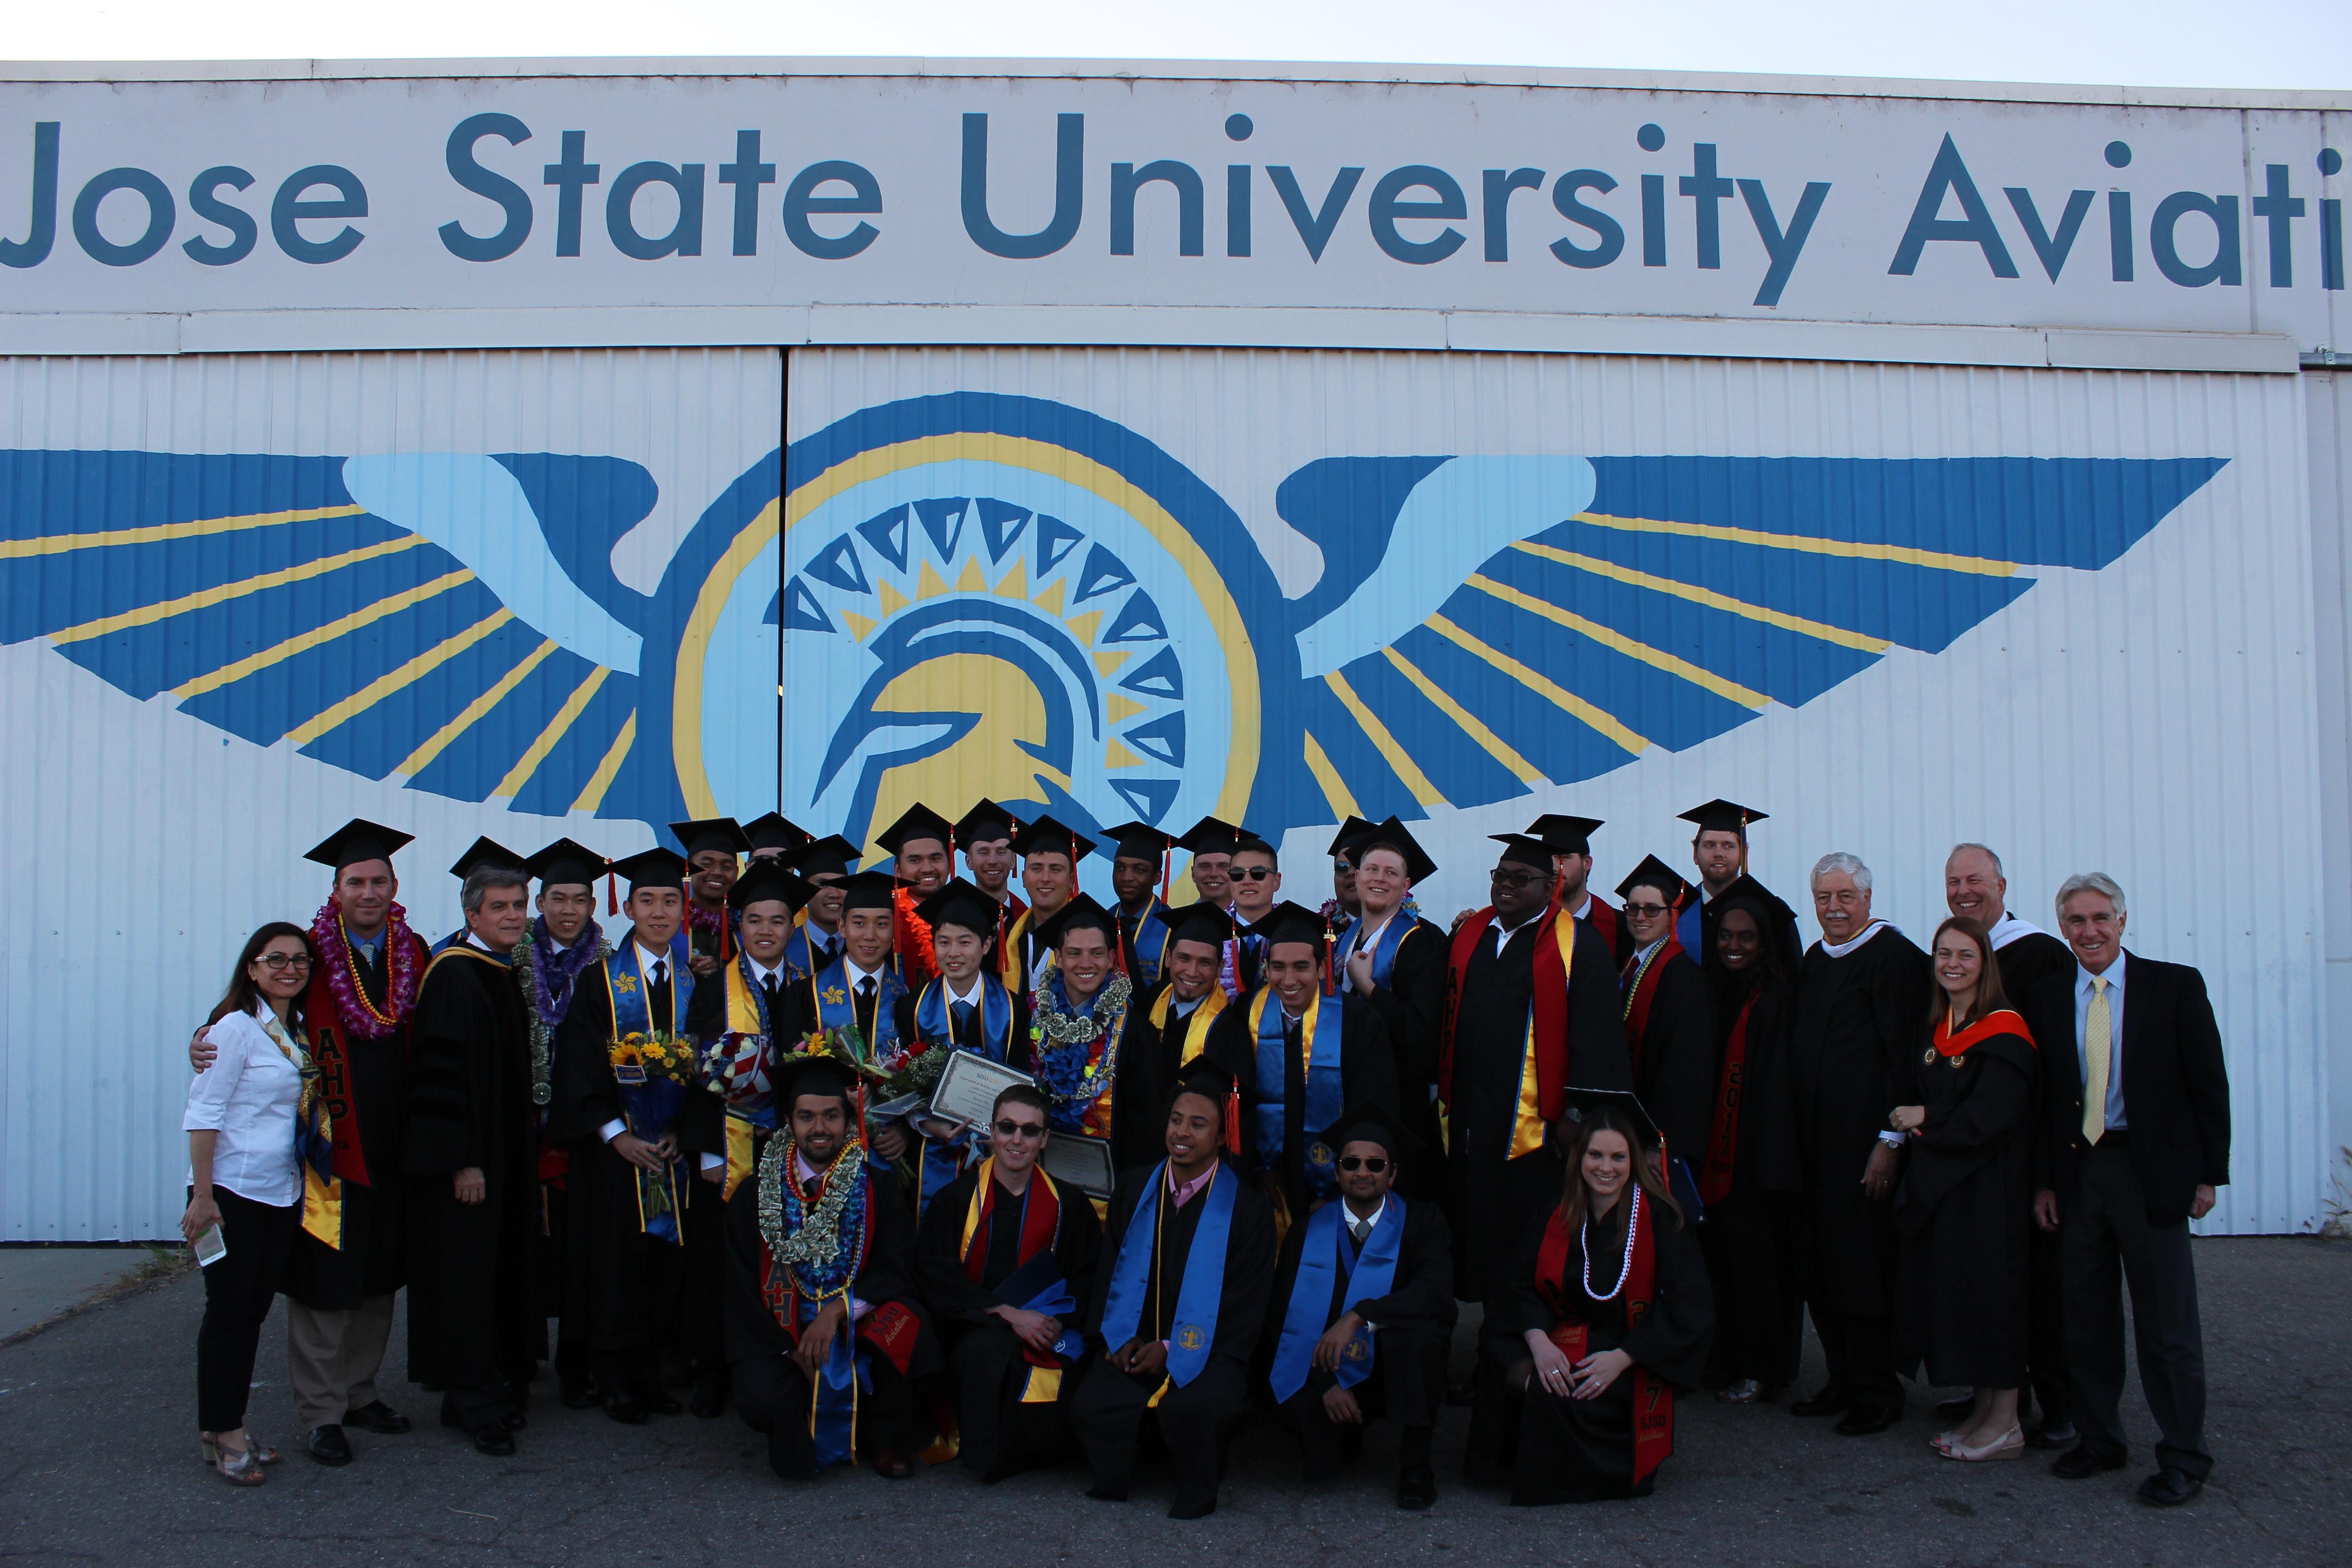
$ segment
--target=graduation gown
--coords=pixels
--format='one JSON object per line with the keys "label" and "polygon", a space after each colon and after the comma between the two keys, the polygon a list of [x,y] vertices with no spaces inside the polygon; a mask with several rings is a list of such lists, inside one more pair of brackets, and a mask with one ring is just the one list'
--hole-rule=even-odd
{"label": "graduation gown", "polygon": [[[1798,1375],[1803,1308],[1789,1243],[1788,1208],[1801,1186],[1787,1099],[1786,1050],[1793,1013],[1793,988],[1784,977],[1747,1000],[1717,995],[1716,1002],[1717,1085],[1711,1098],[1712,1136],[1729,1139],[1731,1160],[1727,1192],[1708,1191],[1698,1238],[1708,1271],[1717,1327],[1706,1380],[1711,1386],[1752,1377],[1771,1390],[1785,1386]],[[1745,1009],[1746,1020],[1741,1071],[1733,1105],[1724,1107],[1721,1074],[1731,1033]],[[1703,1184],[1714,1175],[1706,1165]]]}
{"label": "graduation gown", "polygon": [[[1751,877],[1752,892],[1743,889],[1744,896],[1760,896],[1769,911],[1782,973],[1793,976],[1800,972],[1805,951],[1795,911]],[[1715,951],[1717,921],[1720,917],[1722,900],[1705,896],[1703,890],[1697,904],[1685,907],[1676,921],[1676,935],[1696,962],[1703,963]]]}
{"label": "graduation gown", "polygon": [[2077,967],[2077,959],[2064,942],[2043,931],[2028,930],[1996,948],[1995,959],[2004,992],[2011,1006],[2021,1010],[2036,986],[2051,975],[2069,973]]}
{"label": "graduation gown", "polygon": [[[1448,938],[1433,922],[1417,919],[1398,942],[1390,976],[1364,997],[1382,1022],[1395,1063],[1399,1099],[1396,1109],[1409,1131],[1432,1156],[1444,1146],[1435,1096],[1447,978]],[[1419,1171],[1406,1166],[1402,1180],[1406,1194],[1441,1202],[1444,1189],[1440,1168]]]}
{"label": "graduation gown", "polygon": [[1629,965],[1625,973],[1625,1025],[1635,1093],[1664,1136],[1668,1156],[1683,1163],[1695,1173],[1704,1165],[1717,1090],[1719,1057],[1712,985],[1690,955],[1677,951],[1653,963],[1654,984],[1648,985],[1647,1011],[1635,1038],[1637,971]]}
{"label": "graduation gown", "polygon": [[[1622,1198],[1611,1219],[1570,1237],[1563,1275],[1538,1290],[1539,1258],[1549,1209],[1538,1213],[1523,1230],[1499,1301],[1490,1303],[1486,1326],[1487,1353],[1515,1372],[1531,1358],[1524,1335],[1574,1321],[1587,1325],[1588,1352],[1623,1350],[1642,1370],[1683,1394],[1697,1385],[1706,1361],[1714,1317],[1707,1279],[1692,1228],[1645,1199],[1645,1222],[1653,1226],[1655,1269],[1651,1306],[1631,1322],[1625,1290],[1601,1301],[1584,1287],[1588,1277],[1605,1295],[1620,1279],[1626,1241]],[[1633,1438],[1636,1385],[1634,1369],[1629,1367],[1601,1394],[1588,1401],[1556,1395],[1529,1382],[1521,1398],[1512,1503],[1519,1505],[1580,1502],[1649,1495],[1656,1471],[1635,1482]]]}
{"label": "graduation gown", "polygon": [[[1396,1068],[1381,1015],[1370,1003],[1350,994],[1323,997],[1323,1008],[1339,1007],[1342,1016],[1339,1109],[1370,1102],[1393,1113],[1400,1110]],[[1248,1030],[1252,998],[1244,997],[1228,1005],[1212,1025],[1205,1057],[1238,1079],[1243,1147],[1234,1156],[1236,1166],[1254,1175],[1267,1168],[1257,1145],[1255,1109],[1274,1100],[1273,1086],[1260,1083],[1256,1040]],[[1290,1219],[1299,1221],[1323,1194],[1309,1187],[1306,1152],[1321,1125],[1309,1125],[1307,1088],[1307,1066],[1296,1029],[1291,1029],[1280,1093],[1284,1109],[1279,1184]],[[1266,1010],[1280,1014],[1281,1001],[1268,994]]]}
{"label": "graduation gown", "polygon": [[1800,974],[1787,1057],[1793,1142],[1804,1197],[1798,1215],[1805,1299],[1818,1310],[1875,1319],[1889,1312],[1893,1269],[1892,1195],[1873,1201],[1864,1194],[1863,1177],[1919,1042],[1931,984],[1927,956],[1893,926],[1885,926],[1842,957],[1832,957],[1819,942],[1807,953]]}
{"label": "graduation gown", "polygon": [[2030,1143],[2038,1055],[2021,1018],[2004,1010],[1983,1022],[1994,1030],[1955,1055],[1944,1056],[1927,1030],[1899,1077],[1898,1103],[1924,1105],[1927,1121],[1907,1142],[1906,1167],[1894,1211],[1900,1241],[1896,1325],[1897,1366],[1911,1373],[1924,1362],[1929,1384],[1943,1386],[2019,1388],[2025,1375],[2032,1191]]}
{"label": "graduation gown", "polygon": [[[333,1029],[340,1038],[342,1073],[327,1074],[322,1087],[339,1134],[345,1126],[352,1127],[368,1179],[357,1180],[338,1152],[337,1168],[342,1177],[342,1247],[334,1249],[297,1227],[279,1289],[290,1298],[316,1310],[347,1310],[399,1289],[406,1276],[403,1136],[405,1126],[411,1021],[404,1019],[382,1039],[368,1039],[349,1030],[339,1020],[323,965],[314,976],[304,1014],[315,1057],[327,1066],[318,1046],[322,1030]],[[405,928],[388,926],[379,958],[370,961],[354,949],[351,956],[357,981],[376,1005],[387,1006],[392,990],[386,956]],[[407,933],[420,980],[429,956],[425,943]]]}
{"label": "graduation gown", "polygon": [[[982,1171],[977,1167],[960,1175],[933,1197],[918,1226],[911,1269],[943,1342],[956,1394],[961,1463],[989,1481],[1061,1457],[1067,1447],[1066,1408],[1077,1384],[1076,1368],[1066,1369],[1055,1399],[1024,1403],[1033,1368],[1024,1343],[991,1309],[1000,1305],[1025,1309],[1034,1295],[1008,1300],[1001,1290],[1020,1268],[1024,1201],[998,1186],[990,1205],[985,1234],[974,1234],[971,1247],[984,1259],[977,1280],[971,1276],[963,1236]],[[1076,1329],[1093,1292],[1102,1238],[1100,1222],[1086,1195],[1065,1186],[1053,1246],[1054,1277],[1064,1282],[1075,1305],[1060,1315],[1068,1328]]]}
{"label": "graduation gown", "polygon": [[[538,1109],[532,1100],[529,1017],[516,972],[505,960],[463,942],[437,958],[423,982],[411,1027],[415,1048],[404,1155],[413,1247],[409,1271],[409,1376],[417,1383],[448,1389],[450,1405],[462,1420],[507,1406],[505,1381],[527,1381],[538,1357],[545,1312],[537,1299],[540,1219],[537,1179]],[[460,1204],[454,1195],[454,1174],[470,1167],[482,1171],[486,1194],[480,1204]]]}
{"label": "graduation gown", "polygon": [[[1164,979],[1147,993],[1139,993],[1128,1022],[1126,1039],[1122,1047],[1124,1070],[1135,1073],[1133,1093],[1137,1106],[1150,1106],[1161,1115],[1183,1062],[1182,1053],[1197,1037],[1191,1032],[1201,1008],[1212,1005],[1212,997],[1227,1012],[1234,1005],[1215,987],[1189,1011],[1178,1015],[1173,998],[1173,980]],[[1196,1040],[1202,1051],[1217,1019],[1213,1016],[1201,1027]],[[1165,1028],[1151,1022],[1164,999],[1167,1003]],[[1149,1158],[1149,1148],[1137,1151],[1137,1158]]]}
{"label": "graduation gown", "polygon": [[[1450,1205],[1456,1244],[1456,1289],[1464,1300],[1485,1300],[1500,1281],[1528,1216],[1558,1201],[1562,1177],[1561,1159],[1549,1149],[1515,1158],[1509,1155],[1534,979],[1535,942],[1547,935],[1540,914],[1514,931],[1497,957],[1492,929],[1477,942],[1465,967],[1456,1016],[1449,1131]],[[1615,958],[1602,937],[1590,926],[1578,921],[1567,1006],[1570,1085],[1588,1088],[1631,1089]]]}
{"label": "graduation gown", "polygon": [[[1099,1049],[1118,1051],[1111,1081],[1109,1137],[1114,1169],[1157,1159],[1163,1146],[1166,1106],[1159,1100],[1151,1071],[1139,1054],[1128,1051],[1142,1013],[1139,989],[1130,992],[1118,1043],[1103,1042]],[[1037,1057],[1043,1043],[1034,1038],[1031,1026],[1038,1008],[1034,994],[1021,999],[1023,1022],[1009,1065],[1044,1081]],[[1056,1132],[1083,1131],[1058,1111],[1053,1121]]]}

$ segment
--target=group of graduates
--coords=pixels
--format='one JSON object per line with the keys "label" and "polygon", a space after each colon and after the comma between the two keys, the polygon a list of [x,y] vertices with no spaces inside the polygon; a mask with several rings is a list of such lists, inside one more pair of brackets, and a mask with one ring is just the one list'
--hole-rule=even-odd
{"label": "group of graduates", "polygon": [[[404,925],[390,861],[407,836],[355,821],[311,854],[337,872],[305,1016],[332,1136],[342,1241],[297,1240],[352,1279],[355,1325],[409,1287],[410,1373],[486,1454],[513,1453],[538,1363],[552,1360],[563,1404],[628,1422],[735,1405],[787,1480],[862,1458],[887,1479],[954,1456],[987,1481],[1080,1456],[1099,1500],[1124,1500],[1144,1458],[1165,1456],[1181,1519],[1213,1511],[1231,1437],[1254,1408],[1278,1412],[1316,1481],[1356,1458],[1372,1419],[1400,1427],[1399,1506],[1433,1503],[1433,1427],[1448,1402],[1472,1407],[1464,1474],[1528,1504],[1646,1495],[1671,1451],[1677,1394],[1769,1402],[1794,1379],[1809,1306],[1831,1380],[1791,1408],[1863,1436],[1898,1419],[1902,1373],[1974,1388],[1937,1447],[1956,1459],[2023,1446],[2021,1387],[2041,1401],[2038,1446],[2075,1444],[2054,1253],[2032,1227],[2047,1075],[2017,1013],[1987,1005],[2074,972],[2074,955],[2004,910],[1991,852],[1962,846],[1935,961],[1870,911],[1868,869],[1832,855],[1813,877],[1822,941],[1804,951],[1792,910],[1745,872],[1752,810],[1717,800],[1692,812],[1696,885],[1650,856],[1604,901],[1591,889],[1592,819],[1551,815],[1499,841],[1489,904],[1441,928],[1412,899],[1436,867],[1402,822],[1349,819],[1331,844],[1332,897],[1318,909],[1286,900],[1273,845],[1214,817],[1177,837],[1139,822],[1108,830],[1114,903],[1078,889],[1090,837],[984,801],[957,820],[918,805],[877,837],[891,869],[859,871],[859,847],[768,816],[673,824],[677,843],[611,862],[568,838],[525,857],[482,839],[457,863],[466,925],[429,949]],[[314,1458],[350,1458],[334,1411],[392,1431],[362,1343],[305,1417]],[[929,1092],[956,1052],[1018,1074],[972,1121],[935,1115]],[[1957,990],[1943,967],[1953,927],[2008,988]],[[1481,1353],[1460,1383],[1448,1368],[1458,1301],[1482,1305]],[[609,942],[595,919],[599,885],[628,929]],[[1194,896],[1172,904],[1170,868],[1182,848]],[[2110,1402],[2082,1447],[2120,1437]]]}

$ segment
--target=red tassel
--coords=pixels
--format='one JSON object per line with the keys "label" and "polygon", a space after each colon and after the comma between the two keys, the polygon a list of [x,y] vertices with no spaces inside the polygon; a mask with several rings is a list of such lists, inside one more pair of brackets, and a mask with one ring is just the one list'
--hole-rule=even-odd
{"label": "red tassel", "polygon": [[616,880],[614,873],[608,864],[607,886],[608,917],[616,916],[619,910],[616,889]]}
{"label": "red tassel", "polygon": [[1228,1092],[1224,1103],[1224,1145],[1226,1152],[1237,1154],[1241,1142],[1240,1102],[1237,1089]]}

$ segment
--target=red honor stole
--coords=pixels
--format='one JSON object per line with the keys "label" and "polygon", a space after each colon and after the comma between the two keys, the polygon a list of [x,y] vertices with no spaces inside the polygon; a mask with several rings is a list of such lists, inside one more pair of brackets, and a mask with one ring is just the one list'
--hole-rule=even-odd
{"label": "red honor stole", "polygon": [[1739,1106],[1744,1081],[1744,1068],[1749,1023],[1760,992],[1752,993],[1740,1007],[1726,1044],[1704,1170],[1701,1173],[1699,1190],[1703,1203],[1711,1205],[1729,1195],[1736,1164]]}
{"label": "red honor stole", "polygon": [[[1541,1149],[1545,1128],[1564,1112],[1570,1064],[1568,990],[1572,969],[1576,921],[1554,904],[1538,920],[1528,1021],[1523,1041],[1519,1089],[1509,1154],[1512,1158]],[[1491,906],[1465,921],[1453,938],[1440,1054],[1438,1085],[1440,1101],[1451,1106],[1459,1007],[1464,982],[1472,957],[1496,918]]]}
{"label": "red honor stole", "polygon": [[2000,1035],[2014,1035],[2022,1038],[2038,1051],[2038,1046],[2022,1017],[2012,1010],[1997,1010],[1984,1016],[1956,1035],[1950,1032],[1950,1011],[1947,1008],[1937,1025],[1933,1036],[1934,1049],[1947,1058],[1960,1057],[1977,1043]]}
{"label": "red honor stole", "polygon": [[1617,952],[1621,931],[1620,912],[1595,895],[1588,904],[1587,916],[1593,928],[1608,943],[1612,953]]}
{"label": "red honor stole", "polygon": [[[333,961],[321,954],[304,997],[304,1019],[310,1053],[320,1072],[320,1091],[329,1118],[334,1176],[366,1186],[373,1186],[361,1137],[350,1058],[350,1031],[342,1017],[329,966]],[[395,963],[394,944],[405,943],[410,949],[407,961],[420,975],[430,959],[425,943],[397,919],[387,921],[384,952],[388,990]],[[393,1006],[392,998],[367,997],[355,964],[346,952],[342,962],[351,966],[348,984],[365,1005]],[[386,1043],[396,1040],[406,1053],[408,1018],[401,1016]]]}
{"label": "red honor stole", "polygon": [[1685,951],[1672,934],[1633,974],[1624,1005],[1625,1033],[1635,1082],[1639,1083],[1643,1041],[1650,1014],[1662,974],[1670,960]]}
{"label": "red honor stole", "polygon": [[[1547,1335],[1573,1364],[1589,1354],[1590,1325],[1577,1302],[1588,1297],[1580,1273],[1590,1264],[1579,1247],[1580,1279],[1569,1281],[1570,1239],[1560,1208],[1556,1205],[1549,1214],[1539,1251],[1537,1286],[1556,1322]],[[1674,1394],[1671,1386],[1636,1361],[1626,1374],[1633,1378],[1633,1483],[1643,1481],[1674,1449]],[[1632,1233],[1627,1239],[1632,1263],[1622,1286],[1628,1323],[1628,1337],[1654,1307],[1655,1263],[1654,1222],[1636,1186],[1633,1191]]]}
{"label": "red honor stole", "polygon": [[[1016,1270],[1056,1244],[1061,1206],[1057,1188],[1042,1170],[1034,1170],[1024,1197],[1015,1264]],[[992,1156],[979,1168],[974,1203],[968,1211],[963,1237],[963,1268],[968,1279],[975,1285],[982,1283],[989,1256],[995,1191]],[[1061,1364],[1055,1356],[1037,1352],[1024,1342],[1024,1359],[1033,1367],[1052,1369],[1058,1375]]]}

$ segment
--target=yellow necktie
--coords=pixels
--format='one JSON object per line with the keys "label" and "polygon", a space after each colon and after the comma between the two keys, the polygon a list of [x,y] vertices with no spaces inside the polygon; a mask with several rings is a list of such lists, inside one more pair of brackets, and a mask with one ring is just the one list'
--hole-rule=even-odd
{"label": "yellow necktie", "polygon": [[2111,1068],[2112,1034],[2106,977],[2093,976],[2094,994],[2088,1008],[2084,1034],[2084,1056],[2086,1066],[2082,1130],[2086,1142],[2095,1146],[2105,1133],[2105,1106]]}

